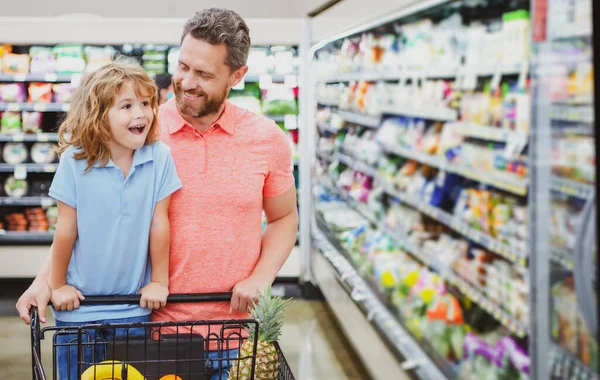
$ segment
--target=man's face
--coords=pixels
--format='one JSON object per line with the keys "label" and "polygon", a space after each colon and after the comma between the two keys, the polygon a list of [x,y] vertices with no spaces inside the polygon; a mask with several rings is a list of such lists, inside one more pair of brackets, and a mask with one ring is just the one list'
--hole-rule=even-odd
{"label": "man's face", "polygon": [[245,66],[233,72],[226,63],[227,49],[224,44],[214,45],[202,40],[197,39],[188,34],[183,40],[180,48],[179,61],[173,77],[174,92],[178,109],[183,116],[201,117],[217,113],[228,96],[229,89],[240,81],[247,71]]}

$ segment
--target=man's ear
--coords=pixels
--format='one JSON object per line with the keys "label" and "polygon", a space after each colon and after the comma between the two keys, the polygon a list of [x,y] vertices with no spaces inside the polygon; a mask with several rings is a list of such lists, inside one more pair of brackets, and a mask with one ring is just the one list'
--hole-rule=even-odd
{"label": "man's ear", "polygon": [[234,71],[230,77],[229,83],[229,87],[235,87],[238,83],[242,82],[241,81],[247,73],[248,71],[248,67],[249,66],[245,65]]}

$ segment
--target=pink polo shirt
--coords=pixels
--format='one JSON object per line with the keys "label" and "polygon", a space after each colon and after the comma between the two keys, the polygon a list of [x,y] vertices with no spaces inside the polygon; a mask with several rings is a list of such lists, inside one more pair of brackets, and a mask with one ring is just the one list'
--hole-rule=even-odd
{"label": "pink polo shirt", "polygon": [[[201,134],[185,121],[178,112],[174,99],[170,100],[160,107],[158,117],[161,127],[161,140],[170,146],[177,172],[184,186],[172,196],[170,208],[171,238],[170,265],[170,293],[200,293],[232,291],[233,287],[252,273],[260,256],[262,236],[261,232],[263,197],[277,197],[295,185],[291,163],[291,147],[283,131],[271,120],[239,108],[228,102],[222,115],[213,127]],[[223,320],[249,317],[246,313],[229,313],[229,303],[198,303],[172,304],[152,314],[153,321]]]}

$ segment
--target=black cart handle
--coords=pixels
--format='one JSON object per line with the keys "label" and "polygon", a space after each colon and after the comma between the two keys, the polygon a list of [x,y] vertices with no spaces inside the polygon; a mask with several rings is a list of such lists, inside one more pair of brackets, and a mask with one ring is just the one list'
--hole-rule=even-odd
{"label": "black cart handle", "polygon": [[[179,294],[170,294],[167,299],[167,303],[190,303],[213,302],[227,302],[231,300],[232,296],[232,292],[223,292],[219,293],[201,293]],[[142,295],[112,295],[110,296],[85,296],[85,299],[80,301],[80,305],[103,305],[126,304],[139,304]]]}

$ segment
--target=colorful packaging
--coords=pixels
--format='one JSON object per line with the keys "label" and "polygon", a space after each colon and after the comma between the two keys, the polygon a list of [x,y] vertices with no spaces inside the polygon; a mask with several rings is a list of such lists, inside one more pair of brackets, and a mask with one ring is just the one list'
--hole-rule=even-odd
{"label": "colorful packaging", "polygon": [[86,65],[84,58],[83,45],[73,44],[75,45],[56,45],[52,50],[56,59],[56,71],[60,74],[71,74],[84,72]]}
{"label": "colorful packaging", "polygon": [[71,102],[76,88],[73,84],[69,83],[59,83],[52,85],[52,89],[54,96],[54,102],[63,104]]}
{"label": "colorful packaging", "polygon": [[41,130],[42,120],[42,112],[30,112],[24,111],[22,114],[22,128],[24,133],[36,133]]}
{"label": "colorful packaging", "polygon": [[21,113],[17,112],[7,111],[2,114],[2,118],[0,122],[0,133],[4,134],[21,133]]}
{"label": "colorful packaging", "polygon": [[56,70],[56,61],[53,53],[52,48],[48,47],[36,46],[32,46],[29,51],[29,55],[31,60],[30,65],[30,73],[54,73]]}
{"label": "colorful packaging", "polygon": [[5,53],[2,59],[2,69],[5,74],[28,74],[30,61],[29,60],[29,55],[25,54],[19,54]]}
{"label": "colorful packaging", "polygon": [[0,101],[8,103],[18,103],[26,101],[26,91],[24,83],[7,83],[3,84],[0,84]]}
{"label": "colorful packaging", "polygon": [[29,96],[28,101],[32,103],[52,103],[52,83],[30,83],[28,90]]}

